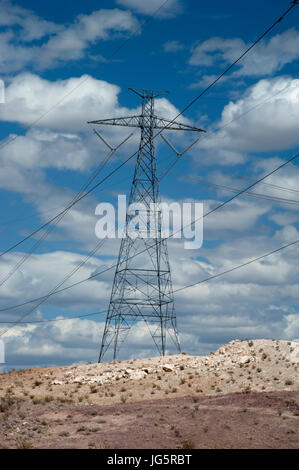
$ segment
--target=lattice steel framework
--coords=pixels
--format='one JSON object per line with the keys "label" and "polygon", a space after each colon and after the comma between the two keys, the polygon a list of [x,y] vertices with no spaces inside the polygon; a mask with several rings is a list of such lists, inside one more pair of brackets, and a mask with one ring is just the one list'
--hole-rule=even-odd
{"label": "lattice steel framework", "polygon": [[[143,220],[137,236],[132,236],[129,229],[130,223],[135,215],[127,211],[126,220],[126,236],[122,238],[119,253],[105,326],[99,356],[100,363],[108,348],[113,344],[113,358],[115,359],[122,344],[132,326],[142,319],[147,326],[160,355],[165,355],[166,337],[167,332],[180,352],[180,344],[174,307],[173,292],[166,240],[162,238],[161,228],[162,224],[161,213],[159,207],[160,199],[154,143],[154,129],[180,130],[187,131],[202,131],[197,128],[154,116],[154,98],[167,92],[141,89],[132,89],[142,100],[142,115],[94,121],[89,123],[104,125],[111,125],[137,127],[141,128],[141,137],[129,200],[128,207],[133,204],[143,203],[144,217],[141,210],[138,214]],[[143,230],[150,230],[150,225],[155,228],[153,237],[144,237]]]}

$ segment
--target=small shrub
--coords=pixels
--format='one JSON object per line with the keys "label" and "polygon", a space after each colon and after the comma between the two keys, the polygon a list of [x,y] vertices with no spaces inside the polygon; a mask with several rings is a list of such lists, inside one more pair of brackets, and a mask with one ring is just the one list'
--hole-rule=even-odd
{"label": "small shrub", "polygon": [[53,402],[53,397],[51,395],[47,395],[44,397],[44,401],[47,403],[51,402],[52,400]]}
{"label": "small shrub", "polygon": [[195,447],[195,446],[194,442],[190,439],[184,439],[182,442],[182,448],[185,449],[194,449]]}
{"label": "small shrub", "polygon": [[41,403],[41,399],[37,397],[36,397],[32,399],[32,402],[34,405],[39,404]]}
{"label": "small shrub", "polygon": [[29,449],[33,448],[33,446],[29,441],[25,441],[27,440],[21,438],[17,440],[17,448],[20,449]]}
{"label": "small shrub", "polygon": [[80,426],[79,429],[78,427],[76,432],[82,432],[87,431],[87,428],[84,426]]}

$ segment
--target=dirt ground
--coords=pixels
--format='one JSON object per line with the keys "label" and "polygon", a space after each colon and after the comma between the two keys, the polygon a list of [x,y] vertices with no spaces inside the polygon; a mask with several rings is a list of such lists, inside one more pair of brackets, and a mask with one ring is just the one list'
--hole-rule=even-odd
{"label": "dirt ground", "polygon": [[235,340],[206,357],[182,355],[94,364],[22,370],[0,374],[0,448],[31,448],[148,449],[186,449],[199,448],[218,449],[299,448],[299,400],[298,343],[265,340],[243,341]]}
{"label": "dirt ground", "polygon": [[219,397],[194,397],[172,398],[103,406],[65,403],[58,403],[32,405],[28,402],[23,403],[19,409],[12,412],[0,422],[1,448],[34,448],[53,449],[57,448],[134,449],[191,449],[195,448],[224,449],[255,449],[259,448],[278,449],[299,448],[299,392],[251,393],[230,394]]}

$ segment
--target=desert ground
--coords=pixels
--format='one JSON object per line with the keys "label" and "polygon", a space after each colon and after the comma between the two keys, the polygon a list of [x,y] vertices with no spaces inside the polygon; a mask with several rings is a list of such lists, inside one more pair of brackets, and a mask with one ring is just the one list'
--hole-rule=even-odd
{"label": "desert ground", "polygon": [[265,448],[299,448],[299,343],[279,340],[234,340],[206,356],[194,356],[182,354],[151,358],[46,368],[31,368],[0,374],[0,448],[20,449],[31,448],[149,449],[238,448],[244,449]]}

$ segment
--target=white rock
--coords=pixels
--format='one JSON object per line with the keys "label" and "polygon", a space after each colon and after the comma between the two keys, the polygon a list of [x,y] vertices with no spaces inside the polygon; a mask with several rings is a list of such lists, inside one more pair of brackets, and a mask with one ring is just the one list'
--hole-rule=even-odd
{"label": "white rock", "polygon": [[175,369],[174,368],[172,365],[168,364],[164,364],[162,367],[162,369],[166,372],[171,372]]}
{"label": "white rock", "polygon": [[78,376],[74,378],[72,382],[74,383],[78,383],[83,384],[85,381],[85,377],[81,376]]}
{"label": "white rock", "polygon": [[291,344],[291,348],[292,346],[293,350],[290,355],[290,359],[292,363],[299,363],[299,342],[295,341],[292,341]]}
{"label": "white rock", "polygon": [[108,380],[114,378],[113,374],[110,372],[105,372],[103,375],[104,380]]}
{"label": "white rock", "polygon": [[145,372],[141,370],[135,370],[134,372],[133,370],[129,377],[131,379],[136,380],[140,380],[142,379],[147,375],[146,372]]}
{"label": "white rock", "polygon": [[250,362],[250,357],[248,356],[242,356],[239,361],[239,364],[244,364],[242,365],[246,364]]}
{"label": "white rock", "polygon": [[63,382],[62,382],[58,380],[53,380],[51,383],[51,385],[63,385]]}
{"label": "white rock", "polygon": [[95,376],[89,380],[88,383],[89,384],[99,383],[103,383],[103,381],[102,377],[98,376]]}

